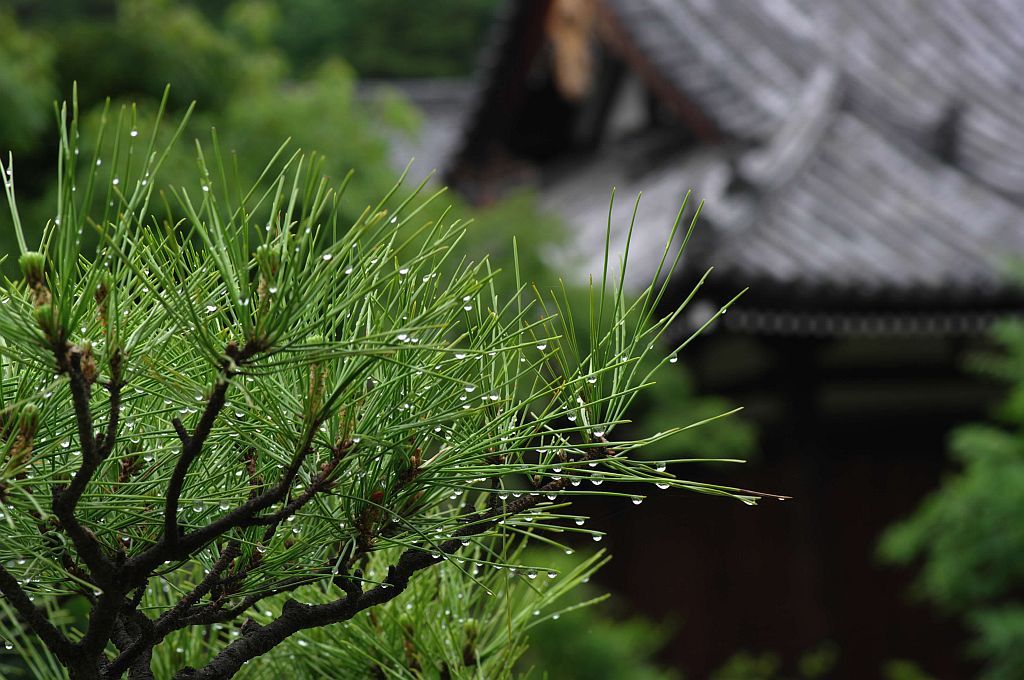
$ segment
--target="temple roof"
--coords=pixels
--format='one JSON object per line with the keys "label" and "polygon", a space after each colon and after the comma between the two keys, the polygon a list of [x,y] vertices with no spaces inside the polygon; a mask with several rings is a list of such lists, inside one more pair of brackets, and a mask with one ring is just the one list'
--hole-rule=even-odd
{"label": "temple roof", "polygon": [[[656,264],[682,198],[690,188],[706,202],[704,243],[691,258],[695,267],[714,264],[729,285],[749,286],[776,309],[807,308],[807,300],[835,309],[935,310],[956,309],[972,314],[1019,304],[1024,298],[1008,271],[1024,254],[1024,62],[1024,5],[1014,0],[861,0],[596,0],[595,42],[644,82],[652,96],[672,105],[678,130],[696,132],[701,144],[668,143],[672,130],[654,129],[602,142],[594,149],[544,163],[538,187],[545,205],[562,214],[594,249],[576,258],[593,264],[603,243],[608,192],[617,185],[620,201],[644,190],[631,257]],[[497,120],[513,116],[524,78],[545,58],[538,27],[554,0],[526,0],[510,4],[479,76],[476,99],[465,120],[456,167],[471,149],[480,157],[498,130],[516,129]],[[704,135],[680,101],[692,106],[715,130]],[[613,242],[621,242],[629,217],[616,222]]]}

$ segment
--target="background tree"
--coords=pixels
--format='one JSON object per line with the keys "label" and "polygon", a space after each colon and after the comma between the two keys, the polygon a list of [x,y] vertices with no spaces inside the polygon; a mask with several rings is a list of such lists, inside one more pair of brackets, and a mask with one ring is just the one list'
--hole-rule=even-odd
{"label": "background tree", "polygon": [[882,557],[896,564],[921,563],[916,593],[944,611],[961,618],[974,633],[970,652],[984,662],[983,677],[994,680],[1024,677],[1024,602],[1019,598],[1024,587],[1024,525],[1020,520],[1020,509],[1024,504],[1024,324],[1009,321],[996,327],[994,337],[1002,351],[975,358],[974,368],[1009,384],[1009,393],[995,415],[995,422],[966,425],[957,429],[951,440],[950,455],[959,468],[906,519],[888,530],[880,545]]}

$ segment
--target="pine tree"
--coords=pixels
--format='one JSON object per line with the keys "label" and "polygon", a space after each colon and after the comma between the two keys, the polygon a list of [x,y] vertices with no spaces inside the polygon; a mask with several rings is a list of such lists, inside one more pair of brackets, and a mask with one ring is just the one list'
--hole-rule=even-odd
{"label": "pine tree", "polygon": [[[602,534],[581,525],[569,502],[582,493],[639,502],[636,484],[682,488],[754,503],[762,494],[678,479],[660,463],[637,460],[634,451],[673,432],[638,440],[614,438],[637,394],[650,383],[649,357],[663,351],[662,363],[683,347],[659,348],[658,340],[689,300],[662,312],[666,282],[680,260],[668,247],[647,291],[629,300],[608,264],[592,292],[587,328],[575,328],[563,292],[536,291],[513,270],[508,276],[460,256],[461,224],[420,218],[435,196],[397,186],[349,226],[338,221],[344,185],[333,189],[319,173],[317,158],[281,148],[253,186],[239,186],[233,161],[215,144],[197,147],[198,178],[194,186],[160,186],[158,170],[186,123],[164,145],[161,121],[142,135],[131,107],[105,117],[93,158],[82,152],[75,104],[61,108],[57,206],[38,246],[29,248],[17,211],[12,160],[0,167],[17,237],[21,275],[0,290],[0,440],[2,444],[0,547],[3,634],[38,678],[220,678],[304,673],[309,677],[506,675],[534,622],[559,615],[557,599],[601,565],[600,554],[563,573],[523,561],[524,547],[537,542],[570,550],[565,537]],[[82,252],[87,229],[99,238],[94,252]]]}

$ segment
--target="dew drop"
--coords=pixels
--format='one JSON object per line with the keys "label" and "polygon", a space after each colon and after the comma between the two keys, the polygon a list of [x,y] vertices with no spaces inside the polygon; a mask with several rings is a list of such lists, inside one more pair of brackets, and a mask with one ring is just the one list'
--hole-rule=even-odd
{"label": "dew drop", "polygon": [[333,255],[330,253],[324,253],[321,259],[326,262],[330,261],[333,259]]}

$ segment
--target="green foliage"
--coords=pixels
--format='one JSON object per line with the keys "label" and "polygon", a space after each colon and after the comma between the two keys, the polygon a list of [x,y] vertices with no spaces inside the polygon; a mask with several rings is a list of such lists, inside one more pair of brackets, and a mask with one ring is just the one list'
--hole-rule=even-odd
{"label": "green foliage", "polygon": [[654,665],[649,659],[664,645],[667,636],[666,631],[641,618],[621,619],[600,613],[599,609],[590,607],[571,612],[560,619],[550,620],[538,626],[529,640],[529,653],[526,659],[537,670],[528,676],[563,680],[587,680],[591,678],[601,678],[639,680],[671,680],[679,675]]}
{"label": "green foliage", "polygon": [[756,654],[748,652],[738,652],[727,660],[725,664],[712,675],[712,680],[774,680],[779,677],[778,673],[781,666],[781,661],[778,656],[770,653]]}
{"label": "green foliage", "polygon": [[49,125],[50,115],[49,107],[56,94],[53,49],[50,41],[41,36],[20,27],[9,13],[0,11],[0,91],[3,95],[3,110],[0,114],[0,152],[12,151],[16,152],[33,151],[42,132]]}
{"label": "green foliage", "polygon": [[361,75],[395,77],[456,76],[469,74],[497,4],[495,0],[448,0],[428,3],[409,0],[382,3],[371,0],[347,0],[343,3],[326,0],[242,0],[229,5],[226,14],[228,24],[273,41],[301,71],[328,56],[341,56],[351,63]]}
{"label": "green foliage", "polygon": [[44,22],[40,25],[58,37],[57,68],[62,77],[60,85],[63,92],[70,91],[72,82],[78,82],[83,107],[89,108],[109,96],[160,100],[165,83],[175,83],[169,103],[172,109],[180,109],[197,100],[209,109],[220,109],[240,90],[261,83],[274,83],[285,74],[286,66],[279,56],[266,50],[257,50],[222,33],[194,8],[164,0],[117,0],[113,16],[87,14],[59,23]]}
{"label": "green foliage", "polygon": [[[564,548],[565,536],[602,536],[577,524],[570,502],[581,493],[629,503],[637,485],[680,488],[755,503],[759,495],[722,486],[686,481],[631,454],[674,431],[643,438],[614,438],[635,399],[661,363],[658,340],[687,304],[658,314],[667,284],[654,284],[631,301],[607,271],[590,291],[588,313],[572,317],[565,292],[532,291],[516,267],[505,289],[488,261],[465,258],[459,220],[428,218],[431,198],[394,189],[346,222],[339,187],[322,176],[320,159],[279,149],[263,172],[238,171],[239,161],[216,144],[196,147],[197,178],[185,185],[166,184],[160,173],[188,125],[141,124],[131,106],[100,116],[93,134],[109,142],[81,142],[75,103],[62,113],[55,211],[36,246],[21,224],[11,163],[1,168],[23,272],[0,291],[0,433],[2,440],[0,578],[7,636],[33,669],[62,664],[90,674],[117,642],[124,667],[140,644],[152,646],[152,666],[161,676],[210,663],[217,678],[281,643],[341,656],[352,669],[412,677],[417,667],[483,677],[512,666],[540,612],[557,613],[556,600],[600,566],[599,556],[566,571],[525,560],[523,549],[533,541]],[[90,617],[69,622],[53,610],[53,631],[39,621],[29,595],[52,609],[57,598],[82,602]],[[678,263],[667,248],[659,272],[670,273]],[[13,616],[13,609],[47,645],[44,650]],[[293,665],[286,647],[266,663]],[[158,633],[150,637],[135,615],[149,617]],[[94,249],[82,239],[87,230],[99,235]],[[254,626],[241,617],[255,606]],[[268,673],[258,662],[246,673]]]}
{"label": "green foliage", "polygon": [[[57,45],[56,70],[65,93],[76,80],[81,97],[83,132],[90,133],[100,128],[106,106],[101,95],[112,94],[115,102],[137,102],[143,122],[158,109],[167,82],[175,84],[166,105],[170,111],[181,111],[200,101],[184,139],[208,139],[211,127],[220,128],[222,146],[236,155],[241,183],[254,181],[265,160],[273,154],[281,140],[290,136],[297,145],[318,149],[324,158],[323,172],[339,183],[353,167],[359,169],[349,188],[355,207],[343,217],[352,222],[360,209],[389,188],[394,174],[387,164],[387,145],[384,135],[389,120],[409,125],[410,108],[392,98],[379,107],[357,101],[354,74],[343,62],[325,62],[302,81],[285,81],[287,69],[278,52],[254,46],[218,31],[196,8],[155,0],[117,0],[113,13],[50,23],[41,17],[36,24],[37,44],[48,37]],[[41,176],[32,193],[21,196],[25,229],[35,239],[52,213],[56,190],[51,156],[28,158],[22,172]],[[195,160],[188,148],[175,148],[161,170],[168,184],[178,186],[195,180]],[[20,129],[51,117],[54,91],[49,84],[44,101],[25,115],[18,109],[0,111],[0,130],[6,121]],[[111,152],[113,141],[108,138],[102,156]],[[95,149],[83,143],[82,152],[91,155]],[[174,129],[162,130],[163,141]],[[10,223],[0,216],[0,227]]]}
{"label": "green foliage", "polygon": [[[216,45],[209,27],[215,25],[238,43],[281,52],[300,75],[330,57],[340,57],[352,64],[362,75],[380,77],[418,77],[463,76],[470,74],[499,0],[440,0],[429,3],[408,0],[380,3],[363,0],[215,0],[47,0],[45,8],[31,0],[8,0],[18,13],[34,23],[65,26],[60,32],[71,40],[65,55],[82,54],[81,49],[103,39],[111,40],[92,56],[98,58],[97,74],[114,78],[95,91],[105,93],[118,92],[112,86],[128,79],[145,87],[176,80],[183,75],[213,84],[213,90],[200,93],[184,89],[175,96],[208,100],[217,93],[215,76],[235,76],[239,60],[223,52],[227,59],[220,64],[208,59],[221,50],[231,51],[231,45]],[[142,55],[139,78],[132,78],[115,62],[119,56]],[[162,69],[178,64],[186,71],[171,74]],[[200,64],[213,70],[200,74],[191,69]],[[156,32],[130,30],[133,23],[141,29],[157,28]],[[184,40],[181,50],[174,50],[174,39]],[[145,40],[155,41],[154,50],[146,49]],[[170,20],[166,26],[156,22]],[[118,17],[114,25],[108,19]]]}
{"label": "green foliage", "polygon": [[970,649],[986,662],[984,677],[997,680],[1021,677],[1024,672],[1024,608],[1018,599],[1024,582],[1024,525],[1020,521],[1020,509],[1024,503],[1024,330],[1018,322],[1000,325],[994,333],[1004,352],[980,357],[974,362],[977,369],[1006,380],[1010,386],[1008,395],[998,412],[1001,424],[975,424],[959,427],[951,438],[950,455],[960,468],[943,482],[942,486],[923,501],[913,515],[888,529],[880,544],[881,555],[891,563],[906,564],[920,559],[918,594],[945,611],[960,616],[975,633]]}
{"label": "green foliage", "polygon": [[925,672],[916,664],[910,660],[900,659],[895,659],[887,662],[883,665],[882,676],[885,680],[936,680]]}
{"label": "green foliage", "polygon": [[645,415],[637,425],[644,433],[661,431],[682,419],[703,423],[701,427],[685,430],[673,437],[656,443],[647,450],[646,454],[657,459],[683,455],[708,458],[744,459],[756,452],[756,428],[741,416],[726,418],[721,416],[735,412],[735,406],[724,398],[697,394],[691,376],[684,368],[669,365],[656,372],[656,384],[642,396],[637,409]]}
{"label": "green foliage", "polygon": [[[311,630],[281,646],[239,677],[246,678],[298,677],[305,678],[370,677],[382,670],[387,678],[455,677],[506,678],[521,654],[540,640],[550,622],[572,616],[587,604],[573,597],[571,605],[565,598],[607,560],[601,553],[565,564],[559,571],[537,568],[495,568],[486,566],[490,558],[477,547],[462,551],[459,563],[467,566],[467,574],[455,569],[436,569],[418,579],[400,603],[396,601],[368,616],[338,626]],[[581,631],[562,630],[574,639],[582,637]],[[317,591],[311,597],[326,600],[330,594]],[[263,621],[277,613],[270,610],[261,613]]]}
{"label": "green foliage", "polygon": [[800,657],[793,672],[787,671],[778,655],[768,652],[758,654],[744,651],[736,654],[728,659],[725,664],[712,674],[712,680],[785,680],[789,679],[812,680],[827,678],[837,665],[839,657],[839,651],[835,643],[825,642],[806,652]]}
{"label": "green foliage", "polygon": [[[565,610],[556,615],[546,616],[530,631],[528,649],[516,668],[527,678],[549,678],[563,680],[583,680],[596,677],[613,679],[670,680],[678,675],[654,665],[651,659],[668,641],[671,625],[658,625],[641,617],[630,616],[626,604],[612,595],[603,595],[586,577],[566,597]],[[556,566],[562,572],[568,571],[579,559],[578,553],[565,554],[560,551],[533,551],[527,554],[530,559]],[[536,609],[533,614],[539,618],[544,614]]]}

